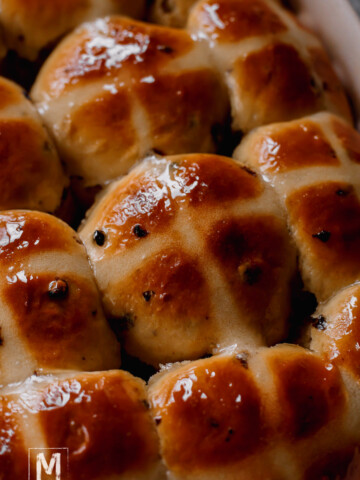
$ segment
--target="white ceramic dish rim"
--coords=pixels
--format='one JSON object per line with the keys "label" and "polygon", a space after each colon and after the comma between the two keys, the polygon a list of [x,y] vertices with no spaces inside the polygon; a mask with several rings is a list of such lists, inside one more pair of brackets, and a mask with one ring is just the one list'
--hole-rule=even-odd
{"label": "white ceramic dish rim", "polygon": [[303,23],[316,32],[323,42],[341,79],[347,90],[353,103],[355,111],[357,126],[360,131],[360,18],[354,10],[348,0],[290,0],[297,11],[300,19]]}

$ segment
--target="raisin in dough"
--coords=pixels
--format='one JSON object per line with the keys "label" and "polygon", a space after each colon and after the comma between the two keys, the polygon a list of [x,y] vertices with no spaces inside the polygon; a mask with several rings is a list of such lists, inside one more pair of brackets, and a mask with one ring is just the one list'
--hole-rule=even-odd
{"label": "raisin in dough", "polygon": [[145,0],[36,0],[0,0],[0,23],[4,31],[5,43],[8,48],[14,50],[22,57],[35,61],[40,51],[50,46],[62,36],[83,22],[93,20],[107,15],[118,14],[140,17],[144,14]]}
{"label": "raisin in dough", "polygon": [[48,214],[17,210],[0,213],[0,317],[1,321],[0,364],[0,384],[21,381],[36,370],[43,371],[62,369],[93,370],[100,369],[117,368],[120,364],[119,346],[104,317],[97,288],[88,261],[85,250],[75,232],[63,222]]}
{"label": "raisin in dough", "polygon": [[42,69],[32,91],[32,95],[45,123],[53,134],[63,158],[71,175],[79,177],[84,187],[99,185],[127,173],[131,166],[152,149],[168,154],[214,151],[215,146],[213,138],[214,128],[224,121],[228,108],[227,97],[218,74],[209,66],[208,55],[202,44],[196,43],[186,32],[133,21],[118,16],[87,24],[65,39],[50,57]]}
{"label": "raisin in dough", "polygon": [[196,154],[190,155],[164,157],[152,157],[144,161],[126,177],[114,183],[104,192],[90,212],[80,231],[80,235],[86,247],[103,299],[105,310],[124,339],[124,346],[130,354],[156,366],[160,363],[195,358],[238,342],[245,347],[264,344],[272,344],[286,337],[289,306],[290,282],[294,273],[295,259],[284,219],[273,192],[257,175],[228,158],[212,155]]}
{"label": "raisin in dough", "polygon": [[0,76],[0,163],[1,167],[0,182],[0,210],[19,208],[34,209],[53,213],[60,205],[64,189],[69,183],[64,173],[55,148],[34,107],[25,95],[22,89],[14,83]]}
{"label": "raisin in dough", "polygon": [[327,302],[320,305],[313,317],[313,322],[310,328],[310,338],[311,336],[310,348],[321,353],[326,357],[328,361],[346,370],[353,378],[360,379],[360,283],[356,283],[343,289],[334,296]]}
{"label": "raisin in dough", "polygon": [[328,113],[322,113],[287,123],[282,123],[260,128],[246,138],[234,154],[237,159],[262,174],[264,178],[274,186],[287,211],[289,224],[300,255],[300,268],[306,288],[315,294],[319,301],[324,301],[340,289],[360,279],[360,203],[359,199],[360,187],[360,134],[341,119]]}
{"label": "raisin in dough", "polygon": [[201,0],[191,11],[188,26],[192,33],[207,41],[214,61],[225,78],[231,99],[233,126],[235,130],[249,131],[255,127],[275,122],[290,120],[323,110],[329,110],[351,120],[350,110],[342,87],[332,68],[328,58],[320,43],[313,34],[301,27],[294,16],[272,0]]}

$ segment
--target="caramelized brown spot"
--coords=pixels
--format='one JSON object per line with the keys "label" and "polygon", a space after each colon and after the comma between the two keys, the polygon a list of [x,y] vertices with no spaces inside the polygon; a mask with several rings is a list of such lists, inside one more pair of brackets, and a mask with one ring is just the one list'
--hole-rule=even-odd
{"label": "caramelized brown spot", "polygon": [[138,140],[132,116],[131,100],[127,91],[122,88],[115,88],[116,92],[103,94],[92,98],[87,102],[80,105],[77,109],[73,110],[69,118],[69,123],[67,133],[68,140],[82,149],[89,149],[89,145],[92,146],[92,151],[100,156],[103,152],[107,152],[109,156],[102,155],[102,165],[105,169],[108,163],[114,161],[114,157],[121,158],[123,162],[130,159],[135,161],[134,157],[138,155],[138,150],[136,144]]}
{"label": "caramelized brown spot", "polygon": [[78,248],[69,228],[52,216],[35,212],[29,212],[13,211],[0,213],[0,263],[13,263],[21,261],[21,259],[33,253],[43,253],[47,251],[59,250],[63,252],[71,252],[74,248],[74,244]]}
{"label": "caramelized brown spot", "polygon": [[338,120],[334,119],[332,123],[333,128],[341,143],[344,149],[345,149],[351,160],[357,163],[360,163],[360,134],[353,128]]}
{"label": "caramelized brown spot", "polygon": [[[92,313],[98,306],[97,292],[95,286],[87,280],[76,276],[66,275],[62,280],[58,280],[51,288],[53,293],[49,296],[49,285],[54,282],[54,276],[49,273],[25,276],[23,271],[9,279],[9,283],[4,290],[4,296],[7,303],[14,313],[17,325],[27,343],[28,347],[39,361],[50,367],[60,366],[65,369],[68,361],[71,366],[74,359],[69,353],[74,349],[74,357],[78,357],[79,351],[89,348],[90,342],[95,342],[94,335],[90,330],[93,319]],[[64,359],[64,351],[68,352]]]}
{"label": "caramelized brown spot", "polygon": [[234,74],[237,84],[237,94],[247,102],[251,102],[251,109],[257,113],[258,125],[300,117],[312,112],[318,109],[318,100],[311,84],[311,76],[308,68],[295,48],[286,44],[278,43],[265,47],[261,50],[247,55],[244,59],[240,59],[235,63]]}
{"label": "caramelized brown spot", "polygon": [[184,208],[188,205],[197,206],[202,203],[206,205],[235,200],[248,199],[256,197],[262,193],[263,187],[258,179],[250,175],[231,159],[213,155],[189,155],[173,157],[171,161],[164,159],[150,161],[145,175],[141,173],[130,176],[118,185],[117,189],[113,191],[103,207],[102,218],[98,226],[102,230],[107,232],[106,252],[114,252],[133,246],[144,237],[146,233],[155,233],[164,232],[176,214],[179,208]]}
{"label": "caramelized brown spot", "polygon": [[200,9],[198,9],[196,18],[198,27],[212,37],[222,42],[236,42],[249,37],[266,35],[284,32],[287,28],[278,16],[262,0],[208,0],[207,2],[203,2]]}
{"label": "caramelized brown spot", "polygon": [[336,166],[340,164],[332,148],[326,139],[321,129],[315,124],[311,122],[301,122],[283,129],[264,136],[256,146],[257,154],[259,158],[258,163],[263,172],[276,173],[281,173],[292,170],[306,167],[319,166]]}
{"label": "caramelized brown spot", "polygon": [[[213,124],[224,120],[227,112],[228,101],[219,76],[213,71],[209,69],[194,69],[172,75],[163,73],[152,77],[153,81],[147,82],[141,81],[133,87],[142,105],[146,110],[150,128],[151,148],[162,151],[165,155],[170,155],[185,152],[213,151],[215,147],[212,140],[211,131]],[[214,98],[214,91],[218,92]]]}
{"label": "caramelized brown spot", "polygon": [[[350,185],[332,182],[327,182],[300,189],[288,197],[287,204],[291,222],[296,229],[296,236],[301,248],[310,249],[309,259],[316,262],[316,268],[321,270],[324,274],[324,284],[327,279],[338,279],[346,285],[358,278],[360,266],[360,204]],[[333,193],[340,189],[351,192],[345,196],[338,196]],[[322,236],[319,241],[317,234],[330,231],[331,235]]]}
{"label": "caramelized brown spot", "polygon": [[346,402],[346,393],[338,369],[326,364],[323,359],[304,352],[285,353],[281,348],[278,352],[273,351],[269,361],[275,380],[279,397],[278,401],[282,409],[282,427],[286,435],[296,440],[308,437],[316,432],[343,413]]}
{"label": "caramelized brown spot", "polygon": [[[207,353],[214,338],[217,327],[212,317],[211,300],[208,286],[196,257],[185,253],[179,247],[175,246],[154,255],[143,263],[141,267],[132,272],[127,276],[116,279],[107,287],[105,309],[109,311],[114,318],[112,325],[119,333],[127,352],[133,356],[140,357],[142,361],[157,366],[159,362],[163,363],[198,358]],[[133,321],[132,328],[126,331],[122,330],[117,319],[125,314],[130,314]],[[172,339],[171,346],[169,342],[169,335]]]}
{"label": "caramelized brown spot", "polygon": [[209,246],[221,266],[229,286],[239,305],[247,311],[255,315],[263,325],[267,329],[265,315],[274,293],[278,289],[282,271],[288,261],[288,242],[284,228],[277,219],[271,216],[253,216],[221,221],[214,228],[207,240]]}
{"label": "caramelized brown spot", "polygon": [[[209,315],[209,295],[206,282],[202,275],[197,261],[181,251],[168,250],[153,256],[150,261],[144,263],[139,271],[124,280],[117,296],[118,304],[128,305],[135,314],[148,324],[152,323],[161,328],[162,323],[167,329],[171,323],[178,328],[196,328],[194,318],[198,326],[207,321],[206,319]],[[162,320],[159,326],[159,315]]]}
{"label": "caramelized brown spot", "polygon": [[178,473],[186,471],[187,473],[236,463],[261,449],[268,433],[262,414],[260,395],[249,370],[244,369],[240,362],[234,358],[214,358],[202,360],[182,368],[163,383],[159,391],[153,394],[152,399],[154,414],[163,418],[158,428],[162,441],[163,454],[168,466]]}
{"label": "caramelized brown spot", "polygon": [[260,196],[263,190],[262,183],[239,165],[232,160],[225,157],[204,154],[202,155],[188,155],[184,157],[184,160],[180,161],[182,157],[175,157],[174,161],[179,158],[179,163],[178,167],[174,167],[174,177],[183,185],[183,189],[188,192],[187,197],[189,204],[195,207],[202,203],[216,205],[222,202],[240,200],[246,200]]}
{"label": "caramelized brown spot", "polygon": [[40,203],[36,203],[36,198],[41,199],[44,195],[43,190],[51,180],[50,175],[58,175],[60,179],[62,174],[57,157],[53,151],[44,149],[44,140],[46,136],[41,127],[31,119],[0,119],[0,166],[1,172],[0,209],[19,208],[29,208],[29,204],[40,209],[44,207]]}
{"label": "caramelized brown spot", "polygon": [[154,433],[152,421],[144,404],[145,396],[142,385],[125,372],[113,372],[71,379],[51,386],[43,393],[41,412],[39,413],[49,447],[61,446],[69,448],[71,471],[74,478],[82,478],[95,479],[102,475],[109,476],[138,471],[147,468],[157,455],[157,440]]}
{"label": "caramelized brown spot", "polygon": [[130,176],[123,180],[111,194],[104,205],[101,220],[97,226],[103,231],[107,231],[107,241],[105,247],[106,253],[115,253],[135,245],[143,240],[134,234],[134,227],[139,224],[145,232],[158,233],[168,228],[178,209],[173,197],[179,190],[174,182],[175,192],[166,187],[169,185],[168,168],[167,162],[163,161],[164,173],[161,181],[159,172],[155,171],[145,176],[140,175]]}

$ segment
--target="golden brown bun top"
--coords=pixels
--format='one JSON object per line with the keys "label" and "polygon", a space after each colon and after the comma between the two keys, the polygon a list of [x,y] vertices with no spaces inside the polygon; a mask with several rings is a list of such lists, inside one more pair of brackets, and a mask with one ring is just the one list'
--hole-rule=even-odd
{"label": "golden brown bun top", "polygon": [[32,95],[47,126],[52,132],[70,173],[83,179],[86,186],[98,185],[127,173],[132,166],[152,150],[164,154],[172,154],[215,151],[214,128],[225,121],[228,110],[228,102],[223,84],[218,73],[210,64],[207,51],[203,44],[196,42],[185,31],[161,27],[114,16],[84,25],[64,40],[45,63],[32,90]]}
{"label": "golden brown bun top", "polygon": [[251,159],[271,181],[275,181],[276,175],[302,169],[306,169],[310,167],[321,167],[332,166],[345,168],[349,165],[360,163],[360,133],[335,115],[325,113],[321,113],[316,115],[300,119],[295,121],[276,124],[256,130],[253,134],[248,137],[244,143],[252,147]]}
{"label": "golden brown bun top", "polygon": [[[120,364],[119,347],[104,318],[99,296],[86,255],[84,248],[73,229],[54,217],[43,213],[23,211],[10,211],[0,213],[0,292],[2,317],[0,355],[1,375],[0,384],[22,380],[35,370],[66,369],[92,370],[106,368],[116,368]],[[17,368],[20,361],[23,368]]]}
{"label": "golden brown bun top", "polygon": [[260,478],[264,475],[271,480],[292,478],[311,479],[317,461],[330,451],[338,447],[338,434],[343,435],[343,448],[354,448],[354,442],[346,432],[346,420],[349,410],[347,393],[338,369],[327,365],[321,357],[296,346],[285,345],[268,349],[262,349],[254,357],[223,355],[178,366],[157,375],[150,381],[150,401],[160,437],[162,453],[166,464],[176,479],[218,478],[220,474],[227,479]]}
{"label": "golden brown bun top", "polygon": [[258,126],[297,118],[323,110],[328,110],[338,114],[351,122],[351,112],[341,84],[335,73],[325,52],[316,37],[302,27],[291,13],[272,0],[200,0],[191,11],[188,24],[189,30],[198,37],[207,41],[214,61],[222,72],[228,85],[231,99],[233,122],[233,128],[248,131]]}
{"label": "golden brown bun top", "polygon": [[[67,448],[69,456],[69,480],[114,478],[118,479],[129,478],[150,479],[159,478],[158,441],[152,420],[148,410],[144,382],[123,371],[110,371],[95,373],[64,373],[57,376],[39,377],[32,377],[18,386],[6,389],[2,393],[0,404],[0,412],[1,438],[6,446],[0,450],[0,465],[1,473],[14,480],[23,478],[27,468],[28,448]],[[35,476],[35,459],[31,457],[30,473]],[[62,467],[67,470],[66,453]]]}
{"label": "golden brown bun top", "polygon": [[[124,18],[115,16],[104,19],[99,19],[92,23],[86,24],[65,39],[61,45],[52,55],[40,77],[40,84],[46,90],[41,94],[56,98],[65,90],[79,83],[83,85],[96,80],[105,76],[109,83],[120,75],[126,77],[130,76],[138,80],[150,74],[156,78],[157,72],[175,58],[183,56],[194,48],[194,44],[189,35],[184,31],[169,29]],[[34,87],[36,92],[39,87]]]}
{"label": "golden brown bun top", "polygon": [[0,76],[0,159],[2,172],[0,186],[0,209],[26,208],[52,212],[59,207],[64,189],[68,184],[55,148],[35,109],[25,96],[25,92],[14,83]]}
{"label": "golden brown bun top", "polygon": [[49,2],[48,0],[1,0],[0,21],[4,30],[5,42],[8,48],[15,50],[22,56],[34,61],[42,49],[46,48],[77,26],[85,21],[93,20],[106,15],[119,14],[140,17],[144,14],[145,0],[53,0]]}
{"label": "golden brown bun top", "polygon": [[169,227],[176,219],[176,215],[179,210],[189,210],[193,212],[197,209],[207,211],[222,204],[245,201],[258,198],[263,193],[264,187],[259,178],[226,157],[204,154],[192,154],[165,158],[151,157],[133,171],[119,183],[119,188],[110,188],[106,203],[102,202],[102,208],[96,208],[96,225],[103,231],[107,232],[107,241],[104,249],[97,248],[96,252],[101,256],[115,254],[124,249],[129,249],[138,245],[142,240],[134,234],[134,226],[138,224],[149,234],[166,233]]}

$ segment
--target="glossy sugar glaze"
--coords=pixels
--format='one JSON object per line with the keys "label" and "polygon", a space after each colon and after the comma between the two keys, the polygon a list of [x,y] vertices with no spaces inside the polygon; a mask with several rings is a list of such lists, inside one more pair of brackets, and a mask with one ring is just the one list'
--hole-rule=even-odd
{"label": "glossy sugar glaze", "polygon": [[[0,16],[7,46],[29,58],[84,19],[92,21],[68,35],[45,63],[31,94],[65,164],[65,176],[53,145],[21,90],[0,81],[0,158],[5,178],[0,193],[3,209],[24,208],[57,212],[68,175],[79,198],[90,198],[106,184],[81,227],[80,238],[68,226],[47,214],[25,211],[2,211],[0,222],[0,477],[23,480],[28,473],[28,448],[69,447],[70,480],[232,479],[311,480],[343,478],[359,442],[358,395],[358,283],[358,235],[358,191],[359,136],[347,123],[326,113],[260,129],[247,137],[236,154],[238,162],[212,154],[220,146],[230,106],[233,129],[248,131],[257,126],[297,118],[325,109],[351,120],[343,91],[319,42],[274,0],[161,1],[153,3],[152,18],[167,25],[184,26],[189,13],[188,32],[117,17],[93,20],[106,14],[122,13],[141,16],[142,2],[120,0],[48,2],[2,2]],[[267,348],[287,338],[293,278],[298,254],[304,285],[322,301],[303,340],[311,350],[288,344]],[[154,365],[181,360],[186,362],[166,366],[146,384],[120,368],[119,345],[105,321],[102,306],[126,352]],[[150,156],[122,179],[117,179],[153,150]]]}

